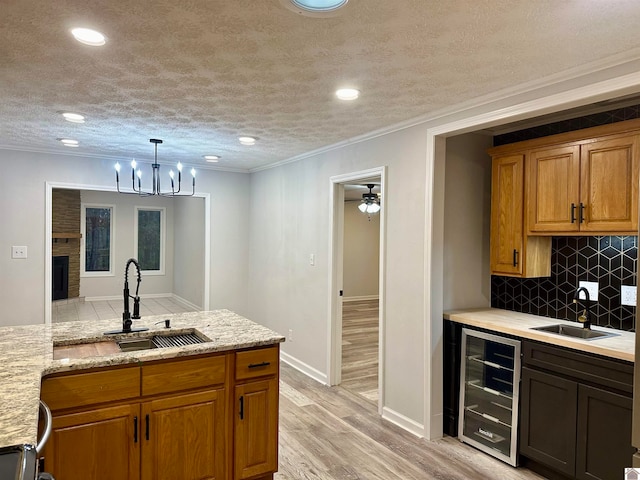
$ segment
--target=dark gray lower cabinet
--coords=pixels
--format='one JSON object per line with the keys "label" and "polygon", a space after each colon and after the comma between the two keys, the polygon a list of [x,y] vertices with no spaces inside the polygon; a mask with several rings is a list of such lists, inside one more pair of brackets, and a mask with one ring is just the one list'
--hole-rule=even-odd
{"label": "dark gray lower cabinet", "polygon": [[631,459],[635,451],[631,444],[632,408],[632,398],[585,385],[579,385],[578,398],[578,412],[576,466],[576,478],[581,479],[607,479],[624,478],[624,467],[631,467]]}
{"label": "dark gray lower cabinet", "polygon": [[575,471],[576,451],[576,429],[578,385],[575,381],[567,380],[557,376],[524,367],[522,368],[520,453],[528,457],[567,475],[573,476]]}
{"label": "dark gray lower cabinet", "polygon": [[560,474],[558,478],[576,478],[582,480],[606,480],[624,478],[624,467],[630,467],[635,448],[631,447],[632,393],[633,366],[627,362],[619,362],[543,344],[526,341],[523,345],[523,360],[521,392],[521,424],[519,453],[529,459],[540,465]]}

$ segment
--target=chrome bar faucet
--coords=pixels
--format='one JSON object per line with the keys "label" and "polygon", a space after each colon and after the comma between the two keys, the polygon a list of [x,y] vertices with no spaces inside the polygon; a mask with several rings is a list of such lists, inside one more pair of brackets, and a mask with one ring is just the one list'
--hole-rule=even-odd
{"label": "chrome bar faucet", "polygon": [[[585,308],[584,309],[583,313],[578,317],[578,321],[583,324],[583,328],[589,330],[591,325],[590,322],[590,298],[589,291],[585,287],[581,287],[576,290],[573,300],[573,304],[574,303]],[[582,293],[584,293],[584,303],[581,302],[580,295]]]}

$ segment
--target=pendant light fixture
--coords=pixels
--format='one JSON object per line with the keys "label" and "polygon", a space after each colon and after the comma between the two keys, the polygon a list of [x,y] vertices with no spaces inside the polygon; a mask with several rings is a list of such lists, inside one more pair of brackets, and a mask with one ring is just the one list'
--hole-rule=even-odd
{"label": "pendant light fixture", "polygon": [[368,184],[366,185],[369,190],[369,192],[362,195],[363,198],[361,202],[358,207],[361,212],[369,215],[373,214],[377,214],[381,209],[380,200],[377,194],[373,193],[372,190],[375,185],[373,184]]}
{"label": "pendant light fixture", "polygon": [[151,166],[152,168],[152,191],[142,191],[141,184],[142,171],[138,167],[134,158],[131,163],[131,169],[132,191],[120,191],[119,179],[120,164],[116,163],[115,167],[116,173],[116,184],[118,193],[130,194],[134,194],[142,196],[153,196],[153,195],[170,197],[181,196],[193,196],[195,193],[195,179],[196,173],[193,167],[190,172],[192,176],[192,193],[181,193],[181,181],[182,165],[179,161],[176,167],[177,171],[177,189],[175,182],[176,175],[173,170],[169,171],[171,190],[163,192],[161,189],[160,172],[160,165],[157,160],[157,153],[158,145],[164,142],[159,139],[150,139],[149,141],[155,145],[154,162]]}

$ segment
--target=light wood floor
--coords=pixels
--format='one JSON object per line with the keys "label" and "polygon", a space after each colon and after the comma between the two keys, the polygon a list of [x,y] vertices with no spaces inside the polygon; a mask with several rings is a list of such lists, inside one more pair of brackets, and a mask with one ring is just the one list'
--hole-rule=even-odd
{"label": "light wood floor", "polygon": [[530,480],[543,478],[525,469],[516,469],[450,437],[435,441],[424,441],[381,419],[374,404],[363,400],[361,396],[342,387],[328,387],[320,384],[285,364],[281,366],[279,465],[279,473],[274,476],[276,480],[472,480]]}
{"label": "light wood floor", "polygon": [[372,300],[343,302],[342,355],[342,379],[341,386],[361,396],[374,404],[378,403],[378,344],[379,320],[378,316],[379,304],[378,299]]}

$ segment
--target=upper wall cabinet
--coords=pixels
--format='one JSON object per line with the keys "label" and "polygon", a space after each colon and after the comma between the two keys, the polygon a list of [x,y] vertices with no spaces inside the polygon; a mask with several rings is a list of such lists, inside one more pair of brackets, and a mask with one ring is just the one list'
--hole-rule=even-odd
{"label": "upper wall cabinet", "polygon": [[529,150],[526,177],[527,189],[528,233],[533,235],[556,234],[597,234],[628,233],[637,234],[638,224],[638,135],[625,135],[591,139],[543,148]]}
{"label": "upper wall cabinet", "polygon": [[499,275],[525,277],[550,276],[550,263],[551,245],[550,238],[538,237],[527,237],[524,232],[524,154],[516,154],[493,158],[492,167],[491,243],[491,274]]}

